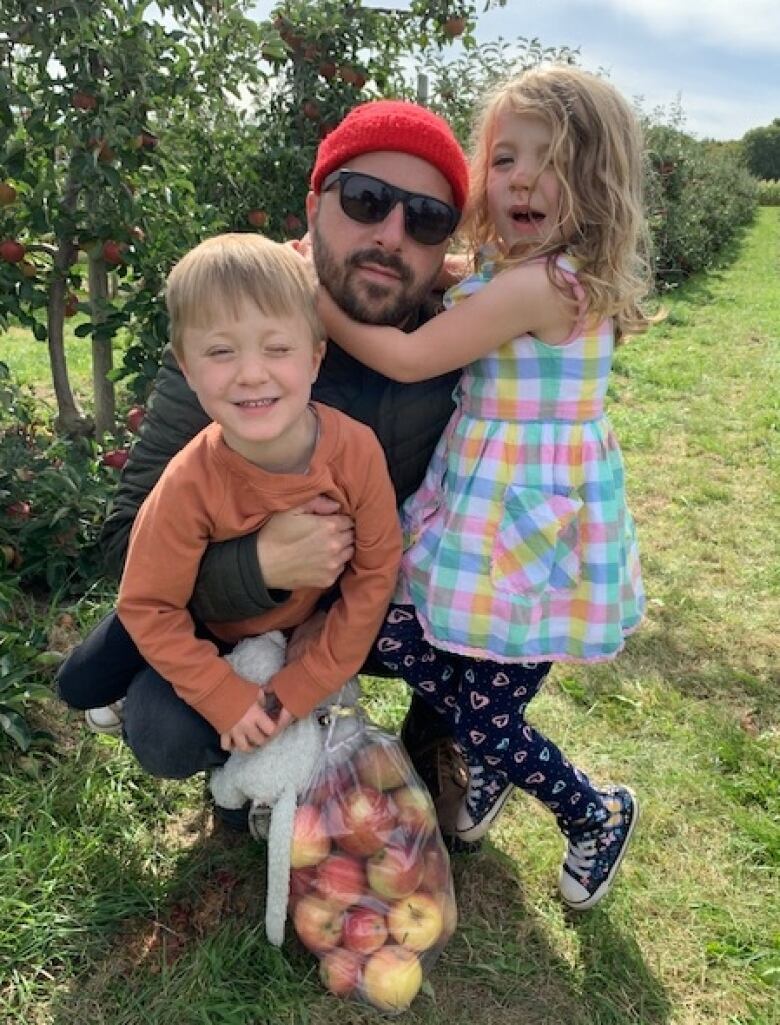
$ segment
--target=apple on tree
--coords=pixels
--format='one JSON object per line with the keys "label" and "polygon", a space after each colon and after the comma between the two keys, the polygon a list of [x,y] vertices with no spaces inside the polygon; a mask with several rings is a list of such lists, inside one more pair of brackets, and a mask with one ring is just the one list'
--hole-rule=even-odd
{"label": "apple on tree", "polygon": [[24,258],[26,250],[23,244],[14,239],[6,239],[0,243],[0,259],[9,263],[20,263]]}
{"label": "apple on tree", "polygon": [[247,220],[254,228],[262,229],[266,224],[268,219],[268,215],[266,211],[261,209],[251,209],[247,215]]}
{"label": "apple on tree", "polygon": [[142,422],[145,416],[145,408],[141,405],[133,405],[127,413],[126,422],[128,428],[132,433],[137,434],[140,428]]}
{"label": "apple on tree", "polygon": [[0,206],[9,206],[13,204],[17,197],[17,190],[7,182],[0,182]]}

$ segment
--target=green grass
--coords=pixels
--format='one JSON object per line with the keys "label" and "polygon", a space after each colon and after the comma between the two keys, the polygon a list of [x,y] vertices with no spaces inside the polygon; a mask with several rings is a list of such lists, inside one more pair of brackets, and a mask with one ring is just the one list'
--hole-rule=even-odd
{"label": "green grass", "polygon": [[[644,817],[614,893],[603,906],[582,916],[565,912],[555,894],[562,842],[545,811],[516,794],[481,854],[453,863],[462,923],[431,977],[432,986],[399,1021],[437,1025],[772,1025],[780,1024],[780,706],[778,682],[780,431],[780,288],[780,210],[767,207],[745,238],[733,266],[696,279],[669,297],[667,321],[619,352],[609,411],[624,449],[650,601],[648,621],[613,666],[559,667],[534,708],[534,721],[597,778],[629,781],[641,797]],[[263,940],[264,853],[259,845],[215,831],[202,810],[201,781],[163,782],[146,779],[119,743],[86,735],[79,719],[52,703],[44,715],[58,742],[47,757],[5,763],[0,793],[0,1018],[26,1025],[260,1025],[344,1025],[381,1019],[377,1015],[323,994],[310,957],[292,940],[279,952]],[[402,685],[367,681],[369,709],[388,728],[399,725],[406,701]]]}

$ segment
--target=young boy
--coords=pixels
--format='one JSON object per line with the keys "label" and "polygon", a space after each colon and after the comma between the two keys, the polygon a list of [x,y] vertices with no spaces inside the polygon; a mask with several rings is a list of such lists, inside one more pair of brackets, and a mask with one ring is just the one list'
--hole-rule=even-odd
{"label": "young boy", "polygon": [[[254,234],[226,234],[203,242],[183,258],[169,276],[167,290],[172,346],[184,375],[212,422],[172,459],[140,510],[133,528],[115,616],[100,624],[60,671],[60,692],[71,703],[67,685],[76,669],[96,680],[89,704],[96,706],[120,699],[139,667],[117,656],[130,637],[143,661],[151,665],[185,702],[219,733],[223,750],[251,750],[311,710],[361,668],[393,591],[402,546],[393,491],[380,445],[370,429],[327,406],[311,402],[311,388],[325,351],[315,307],[315,286],[302,259],[290,249]],[[242,638],[276,629],[289,630],[303,623],[316,608],[322,591],[303,587],[278,607],[241,622],[205,624],[211,636],[198,636],[188,606],[202,555],[208,543],[253,533],[273,514],[321,495],[334,499],[355,524],[354,552],[339,582],[339,596],[329,610],[322,630],[261,690],[235,673],[221,654]],[[271,691],[282,707],[274,719],[265,704]]]}

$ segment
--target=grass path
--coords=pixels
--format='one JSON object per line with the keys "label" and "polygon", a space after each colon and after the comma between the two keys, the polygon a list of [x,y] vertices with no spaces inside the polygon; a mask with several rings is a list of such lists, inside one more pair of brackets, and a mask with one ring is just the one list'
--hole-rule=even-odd
{"label": "grass path", "polygon": [[[462,924],[431,978],[432,986],[399,1021],[444,1025],[780,1025],[780,712],[777,629],[780,612],[780,209],[763,209],[730,268],[693,280],[670,299],[668,320],[619,352],[609,412],[624,449],[650,599],[648,622],[613,667],[559,667],[534,712],[535,721],[597,778],[630,781],[642,798],[644,819],[612,898],[590,914],[566,914],[555,894],[562,843],[547,815],[522,795],[514,795],[483,853],[454,863]],[[119,743],[86,735],[77,719],[53,705],[47,716],[61,743],[52,758],[0,770],[0,1020],[29,1025],[277,1025],[345,1025],[379,1019],[322,993],[309,957],[291,940],[282,952],[267,947],[262,935],[263,849],[215,831],[201,809],[200,783],[155,782],[143,777]],[[396,726],[404,714],[404,688],[367,681],[370,710],[384,725]]]}

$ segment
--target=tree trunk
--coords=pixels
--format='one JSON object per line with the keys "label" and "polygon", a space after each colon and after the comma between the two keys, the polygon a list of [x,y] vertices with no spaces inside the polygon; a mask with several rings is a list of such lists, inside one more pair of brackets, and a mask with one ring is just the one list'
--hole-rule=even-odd
{"label": "tree trunk", "polygon": [[99,440],[107,434],[113,434],[115,429],[115,398],[114,385],[108,375],[113,366],[112,351],[112,338],[102,338],[99,329],[105,318],[106,305],[108,301],[108,273],[99,248],[95,247],[89,255],[89,292],[92,321],[95,329],[92,335],[92,367],[96,433]]}
{"label": "tree trunk", "polygon": [[54,264],[47,311],[47,341],[52,378],[58,409],[55,427],[58,431],[72,437],[90,435],[93,430],[93,421],[84,415],[73,394],[69,381],[64,346],[64,313],[67,270],[73,248],[72,242],[62,240],[54,256]]}

